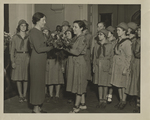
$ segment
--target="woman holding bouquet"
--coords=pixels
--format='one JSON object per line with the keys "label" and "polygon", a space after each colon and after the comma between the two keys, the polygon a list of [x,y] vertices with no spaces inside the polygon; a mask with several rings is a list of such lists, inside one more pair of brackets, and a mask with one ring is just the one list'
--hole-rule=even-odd
{"label": "woman holding bouquet", "polygon": [[44,14],[39,12],[38,12],[34,14],[32,18],[32,21],[35,26],[30,30],[29,37],[30,42],[32,50],[31,54],[30,65],[30,103],[34,105],[33,111],[31,112],[36,113],[42,113],[46,111],[41,110],[41,105],[43,104],[45,97],[45,77],[46,67],[47,53],[45,53],[49,51],[54,47],[50,46],[46,46],[44,35],[42,32],[42,28],[43,28],[46,22],[46,18]]}
{"label": "woman holding bouquet", "polygon": [[72,56],[68,58],[68,62],[67,77],[67,86],[66,90],[68,91],[76,94],[76,98],[75,105],[73,108],[72,113],[76,113],[80,111],[80,109],[86,109],[85,100],[86,87],[87,83],[86,72],[86,62],[84,58],[84,54],[86,53],[86,43],[85,38],[83,32],[84,31],[86,27],[84,22],[80,20],[76,20],[78,21],[74,21],[73,26],[73,30],[76,35],[74,38],[75,41],[71,49],[66,49],[71,55],[69,56]]}

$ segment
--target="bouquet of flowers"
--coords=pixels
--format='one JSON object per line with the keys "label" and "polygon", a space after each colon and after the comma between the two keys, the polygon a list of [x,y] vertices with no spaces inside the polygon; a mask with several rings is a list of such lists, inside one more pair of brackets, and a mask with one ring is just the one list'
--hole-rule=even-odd
{"label": "bouquet of flowers", "polygon": [[71,40],[67,39],[68,38],[63,35],[64,34],[59,34],[53,33],[51,34],[51,38],[48,42],[48,45],[51,45],[58,49],[63,49],[61,48],[68,49],[66,48],[71,49],[72,48],[73,42]]}
{"label": "bouquet of flowers", "polygon": [[8,46],[10,42],[11,38],[11,37],[10,33],[8,33],[4,32],[4,51]]}

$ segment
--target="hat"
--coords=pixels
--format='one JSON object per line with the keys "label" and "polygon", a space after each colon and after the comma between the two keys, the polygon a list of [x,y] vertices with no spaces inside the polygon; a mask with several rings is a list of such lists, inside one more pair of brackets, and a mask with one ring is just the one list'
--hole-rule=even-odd
{"label": "hat", "polygon": [[130,22],[126,25],[128,25],[128,27],[134,30],[138,29],[137,28],[137,24],[133,22]]}
{"label": "hat", "polygon": [[69,26],[69,22],[67,21],[63,21],[62,26]]}
{"label": "hat", "polygon": [[106,29],[102,29],[98,32],[101,33],[103,33],[107,38],[108,35],[108,31]]}
{"label": "hat", "polygon": [[89,24],[90,23],[86,20],[83,20],[84,24],[85,22],[86,28],[87,28]]}
{"label": "hat", "polygon": [[107,30],[114,34],[115,30],[116,29],[112,26],[108,26],[110,27],[107,27]]}
{"label": "hat", "polygon": [[28,24],[27,23],[25,20],[21,19],[18,23],[18,25],[24,24]]}
{"label": "hat", "polygon": [[128,29],[128,25],[126,23],[122,22],[120,24],[119,23],[117,27],[121,28],[127,31]]}

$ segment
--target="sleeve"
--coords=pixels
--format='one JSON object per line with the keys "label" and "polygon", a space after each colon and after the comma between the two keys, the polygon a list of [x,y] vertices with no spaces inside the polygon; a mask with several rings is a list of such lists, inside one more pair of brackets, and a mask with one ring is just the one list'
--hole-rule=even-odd
{"label": "sleeve", "polygon": [[95,43],[95,37],[94,35],[91,41],[91,53],[92,55],[93,51]]}
{"label": "sleeve", "polygon": [[137,41],[135,45],[135,50],[134,54],[136,58],[140,58],[140,52],[141,54],[140,49],[140,45]]}
{"label": "sleeve", "polygon": [[125,42],[124,50],[125,54],[125,66],[128,70],[130,66],[130,64],[132,53],[131,46],[131,42],[129,40]]}
{"label": "sleeve", "polygon": [[[48,47],[43,46],[42,40],[41,39],[42,37],[35,32],[31,32],[30,35],[31,42],[32,42],[35,49],[37,53],[41,53],[50,51],[53,47],[52,46]],[[44,37],[43,38],[44,40]]]}
{"label": "sleeve", "polygon": [[87,45],[85,41],[85,37],[83,36],[77,39],[80,39],[78,40],[79,42],[77,47],[72,49],[70,49],[69,53],[74,54],[72,55],[77,55],[77,56],[81,54],[81,52],[85,49],[86,45]]}
{"label": "sleeve", "polygon": [[12,63],[16,62],[15,61],[15,51],[16,47],[15,40],[15,35],[12,39],[11,43],[10,52],[10,58]]}

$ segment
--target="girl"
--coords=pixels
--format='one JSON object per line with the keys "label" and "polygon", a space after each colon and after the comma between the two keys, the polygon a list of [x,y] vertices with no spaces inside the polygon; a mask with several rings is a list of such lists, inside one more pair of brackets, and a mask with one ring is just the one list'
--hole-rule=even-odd
{"label": "girl", "polygon": [[113,45],[107,40],[108,32],[107,30],[103,29],[101,30],[100,30],[98,35],[99,41],[98,39],[97,43],[94,48],[94,52],[93,67],[94,78],[93,79],[93,83],[98,85],[99,99],[99,103],[97,107],[100,107],[105,108],[107,104],[107,96],[108,86],[110,86],[109,73],[110,65],[110,61],[112,57],[113,53]]}
{"label": "girl", "polygon": [[[68,41],[69,42],[73,44],[74,43],[73,37],[74,38],[75,34],[73,33],[73,29],[72,28],[68,28],[65,33],[66,38]],[[67,103],[72,103],[74,97],[74,95],[70,92],[67,93],[68,99]],[[68,62],[66,63],[66,75],[65,76],[67,76],[68,73],[68,67],[70,67],[68,66],[69,63]],[[72,56],[70,56],[68,57],[69,60],[69,57],[72,57]],[[67,80],[66,83],[67,83]],[[67,61],[69,61],[67,60]]]}
{"label": "girl", "polygon": [[[107,29],[108,30],[108,40],[112,44],[113,48],[114,48],[115,45],[116,43],[116,38],[115,38],[114,33],[115,33],[115,28],[113,26],[109,26]],[[107,95],[107,102],[110,103],[112,102],[112,93],[113,93],[113,89],[112,86],[109,87],[108,95]],[[109,72],[109,76],[110,77],[109,80],[111,79],[111,73],[112,73],[112,59],[111,59],[111,67]],[[114,54],[114,49],[113,49],[113,54]],[[113,57],[112,57],[113,58]]]}
{"label": "girl", "polygon": [[64,80],[62,68],[62,61],[60,61],[57,59],[59,54],[57,53],[61,51],[58,49],[52,49],[54,50],[50,50],[47,54],[47,58],[46,71],[46,85],[50,86],[49,87],[49,92],[50,98],[46,101],[48,102],[52,101],[50,100],[53,99],[53,90],[55,85],[56,91],[55,97],[55,101],[56,103],[59,99],[59,95],[60,89],[61,84],[64,84]]}
{"label": "girl", "polygon": [[67,78],[67,86],[66,91],[69,91],[76,94],[76,98],[75,105],[73,108],[72,113],[76,113],[80,111],[80,109],[85,109],[87,108],[85,104],[85,97],[87,81],[86,76],[86,63],[84,57],[85,52],[86,54],[86,47],[85,38],[83,34],[83,29],[84,31],[86,27],[83,21],[79,20],[75,21],[74,20],[73,26],[73,30],[76,35],[74,39],[75,39],[75,41],[71,49],[66,49],[71,55],[71,57],[69,57],[67,63],[68,63]]}
{"label": "girl", "polygon": [[41,109],[41,105],[43,104],[45,97],[45,80],[46,64],[47,56],[46,52],[50,51],[53,47],[51,46],[46,46],[44,35],[42,31],[42,29],[44,26],[46,22],[46,18],[44,14],[39,12],[38,12],[34,14],[32,18],[32,21],[35,26],[31,29],[29,34],[30,42],[32,50],[30,62],[30,103],[34,105],[32,113],[41,113],[46,112]]}
{"label": "girl", "polygon": [[[137,41],[136,32],[137,28],[137,24],[136,24],[132,22],[130,22],[129,24],[128,22],[128,27],[129,27],[128,31],[129,33],[129,37],[132,43],[132,51],[133,55],[132,53],[131,66],[131,81],[129,81],[128,86],[126,90],[126,92],[128,95],[135,96],[137,98],[138,95],[139,97],[138,81],[139,83],[140,73],[140,60],[138,55],[137,57],[137,53],[141,52],[140,51],[140,48],[138,47],[139,45],[139,41]],[[139,38],[139,35],[138,36]]]}
{"label": "girl", "polygon": [[[26,33],[28,30],[28,23],[24,20],[23,19],[19,21],[17,29],[17,33],[13,36],[12,40],[11,53],[11,59],[12,69],[12,73],[11,78],[12,80],[17,82],[17,86],[19,94],[19,101],[20,103],[25,102],[27,101],[26,96],[27,89],[28,83],[28,73],[29,59],[28,38],[28,34]],[[23,87],[23,94],[22,92],[22,88]],[[22,86],[22,82],[23,82],[23,86]]]}
{"label": "girl", "polygon": [[137,94],[136,103],[137,103],[135,108],[134,108],[133,112],[140,113],[140,61],[141,55],[140,57],[141,51],[141,30],[140,26],[139,26],[137,31],[138,35],[137,34],[138,38],[135,45],[135,58],[138,59],[139,71],[138,70],[139,73],[137,85]]}
{"label": "girl", "polygon": [[[96,42],[97,44],[98,37],[98,33],[101,29],[105,29],[106,28],[106,24],[103,22],[98,22],[97,25],[97,31],[96,35],[93,36],[91,48],[91,54],[94,54],[93,53],[93,49]],[[92,56],[93,55],[91,55],[91,56]],[[92,58],[91,57],[91,59],[92,59]]]}
{"label": "girl", "polygon": [[131,54],[132,56],[131,47],[131,41],[127,38],[126,34],[128,29],[128,27],[126,23],[123,22],[121,23],[117,26],[117,33],[119,38],[117,43],[115,47],[115,54],[113,58],[112,77],[111,75],[111,84],[117,87],[118,89],[120,101],[115,107],[120,108],[118,109],[123,109],[126,105],[126,93],[125,95],[126,84],[129,78],[130,68]]}

